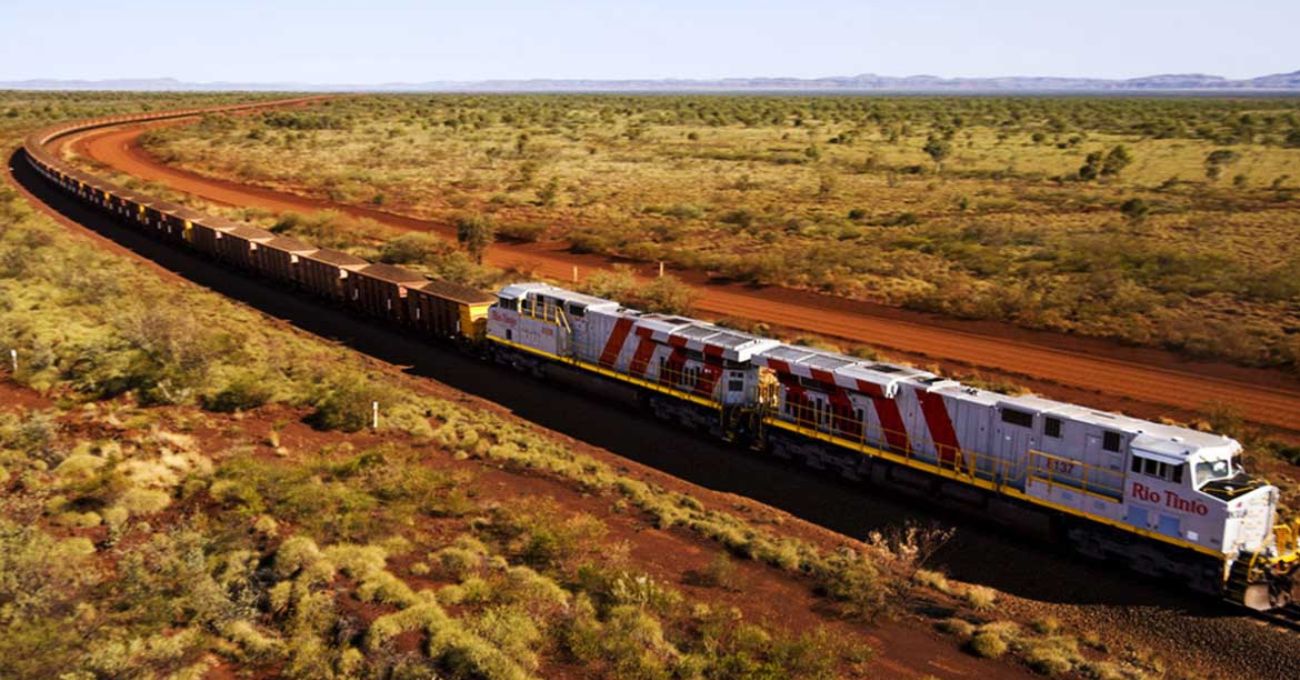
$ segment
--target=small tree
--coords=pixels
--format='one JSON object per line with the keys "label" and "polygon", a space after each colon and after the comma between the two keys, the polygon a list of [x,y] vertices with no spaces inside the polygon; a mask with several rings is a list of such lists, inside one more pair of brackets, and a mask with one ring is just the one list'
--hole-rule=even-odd
{"label": "small tree", "polygon": [[1102,163],[1100,174],[1104,177],[1111,177],[1118,176],[1122,170],[1131,164],[1133,159],[1131,155],[1123,145],[1117,145],[1111,149]]}
{"label": "small tree", "polygon": [[482,264],[484,254],[489,245],[494,241],[496,228],[494,222],[487,216],[472,216],[462,217],[457,220],[457,240],[476,263]]}
{"label": "small tree", "polygon": [[1206,175],[1209,180],[1214,181],[1220,177],[1224,168],[1235,163],[1239,160],[1239,154],[1229,149],[1217,149],[1206,155],[1205,162]]}
{"label": "small tree", "polygon": [[1091,181],[1095,179],[1099,176],[1104,154],[1100,152],[1091,152],[1086,156],[1084,165],[1079,168],[1078,175],[1079,179],[1085,181]]}
{"label": "small tree", "polygon": [[1149,204],[1141,198],[1132,198],[1125,201],[1120,208],[1121,213],[1128,219],[1133,222],[1140,222],[1147,216],[1150,210]]}
{"label": "small tree", "polygon": [[943,161],[951,154],[951,143],[944,139],[931,135],[923,147],[923,151],[933,160],[936,166],[936,173],[941,172]]}
{"label": "small tree", "polygon": [[542,188],[538,190],[538,198],[543,206],[554,206],[560,189],[558,178],[552,177]]}

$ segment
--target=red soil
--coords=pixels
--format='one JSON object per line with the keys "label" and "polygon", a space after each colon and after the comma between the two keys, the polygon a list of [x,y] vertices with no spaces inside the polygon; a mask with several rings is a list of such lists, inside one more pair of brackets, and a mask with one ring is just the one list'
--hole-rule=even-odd
{"label": "red soil", "polygon": [[[704,274],[683,271],[682,275],[700,294],[695,307],[706,316],[742,318],[836,338],[846,339],[908,354],[1030,379],[1038,385],[1052,384],[1096,394],[1087,403],[1100,408],[1119,408],[1136,402],[1151,407],[1141,409],[1146,417],[1167,414],[1184,417],[1202,412],[1211,404],[1228,404],[1252,422],[1300,433],[1300,381],[1281,373],[1220,363],[1192,361],[1160,350],[1125,347],[1099,340],[1031,331],[993,322],[965,322],[863,302],[773,287],[759,288],[709,281]],[[453,234],[452,226],[367,208],[340,204],[206,176],[166,165],[139,148],[137,138],[150,124],[98,130],[70,139],[76,152],[122,172],[221,204],[279,211],[309,212],[330,209],[405,229]],[[562,241],[530,244],[496,244],[486,253],[489,264],[529,270],[553,279],[570,280],[576,267],[580,273],[609,267],[614,261],[602,256],[570,253]]]}

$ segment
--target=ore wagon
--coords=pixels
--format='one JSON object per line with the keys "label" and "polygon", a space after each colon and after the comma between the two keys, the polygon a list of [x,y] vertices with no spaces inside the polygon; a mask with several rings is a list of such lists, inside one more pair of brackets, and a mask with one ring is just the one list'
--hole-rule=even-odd
{"label": "ore wagon", "polygon": [[219,259],[241,269],[251,271],[257,271],[254,258],[260,244],[269,241],[276,237],[273,233],[259,228],[248,226],[240,225],[223,233],[221,238],[217,242],[217,253]]}
{"label": "ore wagon", "polygon": [[406,301],[407,306],[406,317],[408,324],[423,335],[436,338],[455,338],[460,337],[471,340],[482,339],[489,307],[496,300],[495,296],[473,288],[442,281],[430,281],[423,285],[410,289]]}
{"label": "ore wagon", "polygon": [[301,257],[317,252],[318,248],[288,237],[277,236],[259,245],[256,255],[256,269],[264,276],[284,283],[295,284],[300,280],[299,272]]}
{"label": "ore wagon", "polygon": [[349,305],[367,315],[387,319],[398,325],[406,325],[408,306],[406,302],[411,288],[419,288],[428,282],[428,278],[421,274],[394,265],[384,264],[371,264],[357,270],[346,279],[346,287]]}
{"label": "ore wagon", "polygon": [[299,283],[305,289],[321,297],[334,301],[341,302],[345,300],[345,282],[350,273],[369,265],[368,261],[341,251],[327,248],[323,248],[313,253],[299,256]]}

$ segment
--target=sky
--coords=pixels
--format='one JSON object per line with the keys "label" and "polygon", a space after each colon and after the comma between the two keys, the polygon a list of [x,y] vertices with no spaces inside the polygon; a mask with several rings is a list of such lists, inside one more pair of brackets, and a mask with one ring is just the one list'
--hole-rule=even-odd
{"label": "sky", "polygon": [[672,0],[628,2],[481,0],[0,0],[0,80],[174,77],[186,81],[288,82],[341,84],[535,78],[703,78],[771,76],[812,77],[866,73],[897,76],[923,74],[957,77],[1020,75],[1124,78],[1162,73],[1207,73],[1237,78],[1300,70],[1300,0],[1089,0],[1064,3],[1047,0]]}

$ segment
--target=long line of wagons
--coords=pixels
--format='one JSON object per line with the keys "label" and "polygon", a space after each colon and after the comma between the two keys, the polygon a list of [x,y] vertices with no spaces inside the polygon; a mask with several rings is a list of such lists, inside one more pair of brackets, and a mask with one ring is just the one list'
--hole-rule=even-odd
{"label": "long line of wagons", "polygon": [[619,387],[659,418],[785,457],[964,507],[1000,522],[1042,528],[1086,556],[1124,561],[1137,571],[1179,581],[1194,590],[1216,594],[1257,610],[1283,606],[1292,600],[1299,525],[1277,519],[1278,490],[1242,468],[1240,443],[1230,438],[1030,396],[1010,396],[970,387],[929,372],[792,345],[681,316],[648,313],[544,283],[511,284],[492,294],[425,276],[157,200],[109,183],[57,159],[46,147],[54,138],[86,129],[161,117],[156,115],[92,120],[45,130],[29,137],[24,149],[28,162],[53,184],[158,239],[430,338],[457,343],[537,375],[579,374]]}

